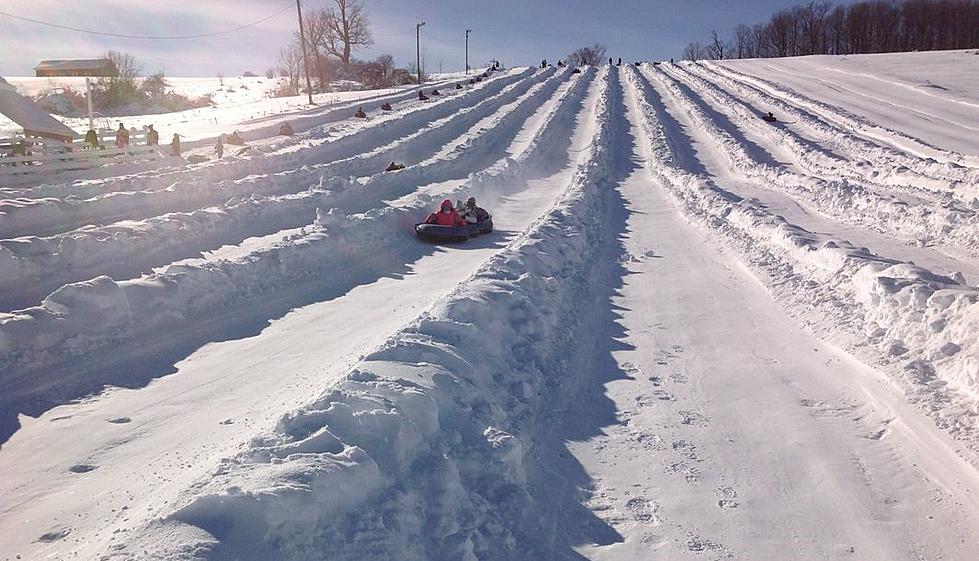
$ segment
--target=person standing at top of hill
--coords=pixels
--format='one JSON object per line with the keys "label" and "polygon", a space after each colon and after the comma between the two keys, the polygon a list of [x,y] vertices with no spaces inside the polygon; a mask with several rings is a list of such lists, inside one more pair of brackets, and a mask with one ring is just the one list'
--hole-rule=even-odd
{"label": "person standing at top of hill", "polygon": [[115,144],[117,148],[124,148],[129,145],[130,135],[129,131],[125,127],[122,122],[118,122],[118,128],[116,132]]}
{"label": "person standing at top of hill", "polygon": [[180,141],[179,134],[175,133],[170,144],[171,152],[172,157],[181,157],[181,145]]}
{"label": "person standing at top of hill", "polygon": [[154,125],[150,124],[147,131],[146,140],[147,146],[157,146],[159,143],[159,133],[154,129]]}

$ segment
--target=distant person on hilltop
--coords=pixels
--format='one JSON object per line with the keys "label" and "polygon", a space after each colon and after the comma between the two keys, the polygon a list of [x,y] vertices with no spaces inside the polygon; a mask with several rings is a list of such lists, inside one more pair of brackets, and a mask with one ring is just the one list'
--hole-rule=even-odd
{"label": "distant person on hilltop", "polygon": [[159,143],[159,133],[154,128],[154,124],[149,124],[146,139],[147,146],[157,146]]}

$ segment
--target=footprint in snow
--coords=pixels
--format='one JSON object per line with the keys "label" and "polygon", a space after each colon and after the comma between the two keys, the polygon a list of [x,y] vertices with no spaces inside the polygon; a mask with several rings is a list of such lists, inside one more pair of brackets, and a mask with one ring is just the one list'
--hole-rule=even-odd
{"label": "footprint in snow", "polygon": [[717,503],[719,508],[724,509],[736,509],[740,507],[740,503],[736,499],[738,498],[738,494],[737,490],[729,486],[722,486],[715,489],[715,495],[718,499]]}
{"label": "footprint in snow", "polygon": [[656,514],[658,507],[655,503],[644,498],[637,497],[628,500],[625,506],[633,519],[638,522],[650,524],[659,524],[659,519]]}
{"label": "footprint in snow", "polygon": [[683,384],[687,383],[688,379],[685,375],[678,371],[672,371],[669,376],[674,383]]}
{"label": "footprint in snow", "polygon": [[642,431],[637,431],[637,432],[630,434],[630,438],[640,445],[643,449],[651,451],[661,451],[666,449],[666,444],[663,438],[655,434]]}
{"label": "footprint in snow", "polygon": [[702,461],[696,453],[696,446],[692,443],[686,440],[674,440],[671,445],[673,450],[685,458],[697,462]]}
{"label": "footprint in snow", "polygon": [[107,422],[115,424],[124,424],[132,422],[130,417],[120,416],[122,417],[118,417],[112,418],[107,420]]}
{"label": "footprint in snow", "polygon": [[698,468],[685,462],[681,461],[679,462],[675,462],[666,467],[666,470],[671,473],[682,475],[687,483],[693,486],[701,485],[701,474]]}
{"label": "footprint in snow", "polygon": [[642,394],[635,397],[635,400],[640,407],[646,407],[651,405],[658,401],[670,401],[674,399],[672,394],[664,390],[656,390],[651,394]]}
{"label": "footprint in snow", "polygon": [[690,552],[700,553],[710,551],[722,551],[724,547],[708,539],[698,535],[692,535],[688,537],[685,545]]}
{"label": "footprint in snow", "polygon": [[69,468],[69,471],[73,473],[86,473],[97,469],[97,466],[88,464],[75,464]]}
{"label": "footprint in snow", "polygon": [[702,428],[707,428],[710,424],[710,419],[703,414],[695,411],[683,410],[679,412],[681,419],[681,424],[690,426],[694,426]]}

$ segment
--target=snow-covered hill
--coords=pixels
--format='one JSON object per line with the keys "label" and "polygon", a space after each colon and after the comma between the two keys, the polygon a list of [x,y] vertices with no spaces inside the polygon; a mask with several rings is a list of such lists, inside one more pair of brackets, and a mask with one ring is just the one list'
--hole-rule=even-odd
{"label": "snow-covered hill", "polygon": [[[979,159],[974,149],[977,55],[953,52],[585,68],[514,69],[471,84],[464,76],[441,77],[441,95],[420,102],[413,90],[379,92],[290,115],[303,132],[289,139],[261,133],[283,117],[255,121],[253,148],[220,160],[96,176],[55,184],[3,188],[0,204],[0,474],[0,558],[211,559],[418,559],[972,559],[979,523]],[[440,200],[473,196],[492,213],[497,231],[461,244],[422,244],[411,230]],[[188,115],[188,127],[207,139],[208,117]],[[351,117],[363,105],[368,119]]]}

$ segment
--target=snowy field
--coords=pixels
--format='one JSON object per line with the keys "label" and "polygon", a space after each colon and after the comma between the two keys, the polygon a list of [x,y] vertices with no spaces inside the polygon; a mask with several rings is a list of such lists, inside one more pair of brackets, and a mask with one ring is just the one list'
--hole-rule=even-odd
{"label": "snowy field", "polygon": [[[250,132],[251,150],[194,165],[168,161],[158,167],[0,189],[0,559],[215,560],[602,560],[975,560],[979,522],[979,160],[976,150],[979,59],[972,51],[584,68],[513,69],[456,90],[457,76],[439,77],[443,95],[420,102],[413,90],[373,92],[368,100],[342,98],[292,116],[302,133],[287,139],[268,132],[290,109],[257,99],[228,123]],[[496,232],[455,245],[421,244],[411,228],[442,200],[471,196],[493,214]],[[186,117],[205,145],[212,117]],[[391,160],[407,165],[401,171],[382,172]],[[361,104],[369,118],[351,118]]]}

